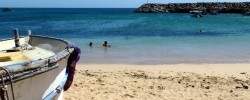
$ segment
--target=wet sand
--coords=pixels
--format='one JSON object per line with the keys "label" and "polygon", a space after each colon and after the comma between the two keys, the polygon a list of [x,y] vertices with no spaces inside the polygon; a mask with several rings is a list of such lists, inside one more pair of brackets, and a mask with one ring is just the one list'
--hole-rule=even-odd
{"label": "wet sand", "polygon": [[71,87],[68,91],[64,92],[64,99],[67,100],[181,100],[218,100],[225,99],[250,100],[250,88],[249,90],[250,82],[250,64],[184,64],[162,65],[141,65],[107,64],[78,64],[74,81]]}

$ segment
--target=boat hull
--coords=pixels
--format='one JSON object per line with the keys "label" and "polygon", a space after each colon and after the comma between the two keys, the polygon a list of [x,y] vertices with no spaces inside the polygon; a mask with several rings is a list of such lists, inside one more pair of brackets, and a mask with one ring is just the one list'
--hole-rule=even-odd
{"label": "boat hull", "polygon": [[[62,94],[63,89],[58,91],[58,87],[64,85],[67,78],[66,70],[68,59],[70,55],[71,52],[69,50],[68,54],[59,57],[59,60],[55,60],[57,61],[52,64],[54,65],[47,64],[43,64],[46,65],[41,67],[43,68],[38,68],[30,73],[17,77],[15,77],[16,75],[11,76],[15,78],[13,83],[12,83],[14,91],[14,95],[15,100],[42,100],[53,99],[57,100],[60,97],[62,100]],[[39,47],[50,51],[55,53],[56,55],[64,50],[65,52],[65,48],[69,45],[69,43],[63,40],[53,38],[38,36],[30,36],[28,41],[31,46]],[[7,86],[8,97],[12,100],[12,95],[11,86],[9,83]],[[50,98],[50,94],[56,91],[57,94]],[[8,44],[5,44],[6,40],[5,41],[0,42],[0,44],[4,45]],[[19,39],[22,41],[26,41],[24,36],[24,38]],[[11,40],[7,40],[7,41],[12,42],[14,42]],[[26,42],[21,42],[21,44],[25,43]],[[9,65],[8,67],[6,67],[8,70]],[[46,46],[43,45],[46,44]]]}
{"label": "boat hull", "polygon": [[[65,65],[67,65],[67,59],[64,59],[58,62],[58,67],[54,69],[49,70],[49,71],[38,74],[30,77],[13,83],[13,85],[15,97],[16,100],[42,100],[46,97],[60,85],[65,77],[66,70]],[[11,96],[10,85],[8,85],[8,92],[9,96]],[[53,98],[56,100],[57,100],[57,98]],[[61,74],[62,73],[64,74]]]}

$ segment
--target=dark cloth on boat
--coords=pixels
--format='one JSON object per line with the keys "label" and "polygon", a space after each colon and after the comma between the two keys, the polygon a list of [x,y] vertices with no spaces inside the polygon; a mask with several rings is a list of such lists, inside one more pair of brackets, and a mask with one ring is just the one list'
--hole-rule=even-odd
{"label": "dark cloth on boat", "polygon": [[74,51],[70,54],[67,64],[66,72],[68,75],[67,79],[64,86],[64,91],[67,91],[71,85],[73,81],[74,77],[76,64],[79,60],[80,58],[81,52],[80,48],[79,48],[73,44],[71,44],[66,47],[68,48],[74,48]]}

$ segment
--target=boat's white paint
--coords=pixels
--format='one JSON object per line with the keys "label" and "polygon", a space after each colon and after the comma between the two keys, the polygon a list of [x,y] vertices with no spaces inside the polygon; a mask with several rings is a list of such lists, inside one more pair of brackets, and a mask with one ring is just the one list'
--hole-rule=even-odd
{"label": "boat's white paint", "polygon": [[62,89],[62,91],[59,95],[59,96],[54,99],[58,100],[63,100],[64,98],[63,97],[64,91]]}
{"label": "boat's white paint", "polygon": [[[3,41],[0,42],[0,50],[4,50],[9,49],[15,47],[15,44],[13,39],[9,40]],[[24,43],[27,43],[27,39],[29,38],[21,38],[19,39],[20,45],[26,44]]]}
{"label": "boat's white paint", "polygon": [[32,60],[35,60],[47,58],[54,55],[56,53],[54,53],[50,51],[42,48],[36,47],[34,48],[36,49],[30,50],[26,50],[22,51],[22,54]]}
{"label": "boat's white paint", "polygon": [[44,99],[47,95],[51,93],[51,91],[54,91],[58,86],[59,85],[63,82],[61,81],[65,79],[66,68],[64,68],[61,72],[60,74],[59,72],[59,74],[56,78],[51,84],[47,90],[45,92],[42,97]]}
{"label": "boat's white paint", "polygon": [[23,62],[36,60],[41,59],[47,58],[54,55],[55,53],[52,52],[41,48],[36,47],[35,49],[31,50],[24,50],[17,52],[12,52],[8,53],[4,52],[0,52],[0,56],[2,57],[3,56],[7,56],[11,58],[11,60],[10,61],[0,62],[0,65],[3,66],[14,64],[18,63],[22,63]]}

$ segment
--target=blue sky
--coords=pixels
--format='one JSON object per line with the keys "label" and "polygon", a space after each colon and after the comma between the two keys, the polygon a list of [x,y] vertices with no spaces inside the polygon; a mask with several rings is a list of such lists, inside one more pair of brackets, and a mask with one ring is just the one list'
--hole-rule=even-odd
{"label": "blue sky", "polygon": [[[147,0],[0,0],[0,7],[30,7],[39,8],[43,7],[54,8],[136,8],[143,4],[147,2]],[[170,3],[179,2],[177,3],[184,2],[216,2],[217,0],[202,0],[204,1],[198,0],[148,0],[149,3]],[[246,2],[248,1],[249,3],[250,0],[218,0],[220,2]]]}

